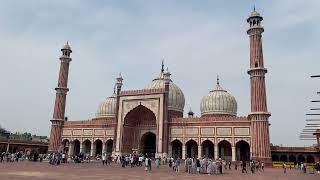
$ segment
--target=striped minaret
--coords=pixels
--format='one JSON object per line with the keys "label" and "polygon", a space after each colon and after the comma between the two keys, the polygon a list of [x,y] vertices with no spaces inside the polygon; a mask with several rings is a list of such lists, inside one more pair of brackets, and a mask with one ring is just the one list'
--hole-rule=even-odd
{"label": "striped minaret", "polygon": [[262,33],[264,32],[264,28],[260,25],[263,19],[258,12],[254,9],[247,20],[249,27],[247,33],[250,39],[250,68],[247,73],[250,75],[251,95],[251,113],[249,114],[249,118],[251,121],[251,155],[252,159],[267,162],[271,161],[270,141],[269,132],[269,124],[268,119],[271,115],[267,109],[267,104],[265,82],[265,74],[267,73],[267,69],[264,67],[262,47]]}
{"label": "striped minaret", "polygon": [[50,138],[50,142],[48,150],[50,152],[55,152],[59,151],[60,145],[61,143],[62,127],[65,120],[65,113],[66,97],[67,93],[69,90],[67,87],[68,80],[69,64],[71,60],[70,55],[72,52],[71,48],[68,43],[62,47],[61,52],[62,50],[62,56],[59,58],[61,62],[60,67],[58,83],[58,86],[55,88],[56,92],[55,106],[54,107],[53,119],[50,120],[52,124],[51,129]]}

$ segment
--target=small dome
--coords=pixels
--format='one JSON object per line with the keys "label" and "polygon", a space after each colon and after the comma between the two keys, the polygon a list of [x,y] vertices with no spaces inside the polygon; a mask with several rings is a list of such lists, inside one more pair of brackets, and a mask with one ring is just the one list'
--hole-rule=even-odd
{"label": "small dome", "polygon": [[250,16],[252,17],[259,16],[261,15],[256,11],[254,10],[255,11],[251,12]]}
{"label": "small dome", "polygon": [[71,48],[67,40],[67,43],[64,45],[62,49],[71,50]]}
{"label": "small dome", "polygon": [[188,116],[191,117],[195,116],[194,115],[194,113],[191,109],[191,107],[188,113]]}
{"label": "small dome", "polygon": [[211,91],[210,91],[208,95],[203,97],[200,105],[201,115],[229,115],[236,116],[237,114],[237,103],[235,98],[220,86],[218,81],[215,89]]}
{"label": "small dome", "polygon": [[114,93],[113,95],[107,98],[99,104],[99,105],[96,116],[97,118],[102,117],[115,117],[116,113],[116,94]]}
{"label": "small dome", "polygon": [[183,112],[185,104],[185,98],[183,93],[181,89],[175,84],[174,84],[170,78],[170,73],[168,72],[164,73],[162,68],[162,70],[161,73],[159,77],[159,78],[154,79],[150,84],[145,87],[145,89],[152,89],[165,88],[165,84],[166,78],[168,78],[170,82],[169,85],[169,95],[168,106],[168,110],[172,110],[176,111]]}

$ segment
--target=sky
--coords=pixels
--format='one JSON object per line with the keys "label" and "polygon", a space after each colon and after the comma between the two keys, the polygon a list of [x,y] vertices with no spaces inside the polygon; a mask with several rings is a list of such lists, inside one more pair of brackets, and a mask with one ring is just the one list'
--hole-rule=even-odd
{"label": "sky", "polygon": [[246,116],[250,110],[250,88],[248,71],[249,65],[249,41],[246,32],[248,26],[246,19],[255,5],[257,10],[264,18],[263,49],[265,66],[268,70],[266,81],[268,108],[272,115],[269,120],[271,124],[270,129],[271,143],[280,145],[299,146],[309,145],[316,142],[299,140],[299,134],[305,125],[306,114],[310,108],[318,106],[310,100],[319,98],[316,93],[319,89],[319,79],[310,79],[311,75],[320,74],[319,48],[320,32],[320,0],[244,0],[240,1],[228,0],[213,1],[209,0],[169,1],[138,0],[134,1],[112,1],[84,0],[28,1],[6,0],[1,2],[0,11],[0,80],[1,84],[0,103],[0,125],[13,132],[28,132],[39,135],[49,135],[57,82],[58,77],[60,49],[68,40],[73,50],[70,66],[66,113],[70,120],[87,120],[94,117],[99,103],[112,94],[115,79],[121,71],[124,81],[123,90],[141,89],[159,75],[162,58],[171,73],[171,78],[183,91],[186,99],[185,114],[192,108],[196,116],[200,116],[200,102],[202,97],[215,87],[217,74],[220,78],[220,85],[238,99],[238,116]]}

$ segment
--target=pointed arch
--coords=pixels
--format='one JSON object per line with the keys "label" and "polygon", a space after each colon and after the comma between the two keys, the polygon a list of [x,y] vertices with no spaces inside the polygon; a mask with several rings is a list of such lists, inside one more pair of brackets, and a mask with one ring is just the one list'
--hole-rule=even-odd
{"label": "pointed arch", "polygon": [[74,155],[78,155],[80,152],[80,140],[76,139],[75,138],[72,142],[74,147],[73,151]]}
{"label": "pointed arch", "polygon": [[231,143],[230,142],[226,140],[223,140],[218,143],[219,154],[219,158],[222,158],[220,159],[231,161],[232,155]]}
{"label": "pointed arch", "polygon": [[296,156],[292,155],[290,155],[289,158],[289,162],[292,162],[296,163],[297,159],[296,161]]}
{"label": "pointed arch", "polygon": [[182,145],[183,145],[181,141],[177,139],[174,140],[170,143],[171,145],[172,150],[171,148],[172,156],[174,158],[180,158],[181,160],[182,156]]}
{"label": "pointed arch", "polygon": [[288,162],[288,160],[287,155],[281,155],[280,157],[280,161],[283,162]]}
{"label": "pointed arch", "polygon": [[306,162],[307,160],[307,163],[315,163],[315,159],[312,155],[308,155],[307,158]]}
{"label": "pointed arch", "polygon": [[279,156],[275,154],[273,154],[272,157],[272,161],[279,161]]}
{"label": "pointed arch", "polygon": [[106,152],[109,154],[111,154],[113,150],[113,142],[114,144],[113,139],[112,140],[111,138],[107,140],[105,144],[106,144]]}
{"label": "pointed arch", "polygon": [[302,163],[303,161],[303,163],[307,161],[306,160],[304,156],[305,155],[300,154],[298,157],[298,162]]}
{"label": "pointed arch", "polygon": [[250,159],[250,147],[249,143],[243,140],[241,140],[236,143],[236,160],[241,161],[249,161]]}
{"label": "pointed arch", "polygon": [[198,144],[195,140],[191,139],[190,140],[186,142],[186,149],[187,157],[192,158],[197,158],[198,156]]}
{"label": "pointed arch", "polygon": [[98,139],[97,138],[93,144],[95,150],[94,154],[95,156],[100,155],[102,155],[102,150],[103,146],[102,148],[103,145],[102,140]]}
{"label": "pointed arch", "polygon": [[142,105],[139,105],[134,108],[124,117],[122,145],[121,150],[124,153],[131,153],[136,152],[139,148],[141,144],[142,131],[140,130],[143,129],[148,128],[151,133],[151,130],[156,130],[157,125],[155,113],[146,107]]}
{"label": "pointed arch", "polygon": [[90,154],[91,152],[91,148],[92,144],[90,140],[89,139],[85,139],[82,144],[83,148],[83,152],[86,154]]}
{"label": "pointed arch", "polygon": [[202,145],[202,153],[201,153],[203,156],[211,159],[214,158],[214,144],[211,140],[207,139],[208,140],[204,140],[201,145]]}

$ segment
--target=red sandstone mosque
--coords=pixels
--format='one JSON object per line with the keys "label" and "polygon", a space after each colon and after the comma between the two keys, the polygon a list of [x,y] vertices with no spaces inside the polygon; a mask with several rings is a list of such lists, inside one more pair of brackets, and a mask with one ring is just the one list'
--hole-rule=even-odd
{"label": "red sandstone mosque", "polygon": [[247,19],[248,27],[247,31],[250,41],[250,65],[247,72],[249,76],[251,89],[251,111],[247,116],[241,117],[237,116],[237,101],[228,91],[223,88],[218,79],[216,86],[202,98],[200,105],[201,117],[193,117],[193,112],[189,112],[187,117],[183,117],[185,98],[182,90],[171,80],[171,73],[162,66],[159,76],[154,79],[141,90],[122,90],[123,80],[120,74],[116,79],[113,94],[100,103],[95,117],[90,120],[69,121],[65,120],[66,96],[69,90],[67,86],[69,67],[72,50],[68,43],[61,49],[62,53],[60,69],[55,103],[51,129],[49,149],[50,152],[65,151],[70,155],[76,154],[80,152],[89,153],[93,156],[106,152],[118,155],[132,153],[147,153],[159,157],[179,157],[183,159],[187,157],[203,157],[220,158],[231,161],[252,159],[270,162],[272,158],[271,153],[269,129],[269,123],[268,119],[271,115],[267,108],[265,77],[267,70],[264,65],[262,46],[262,34],[264,30],[261,24],[263,19],[258,12],[254,10]]}

